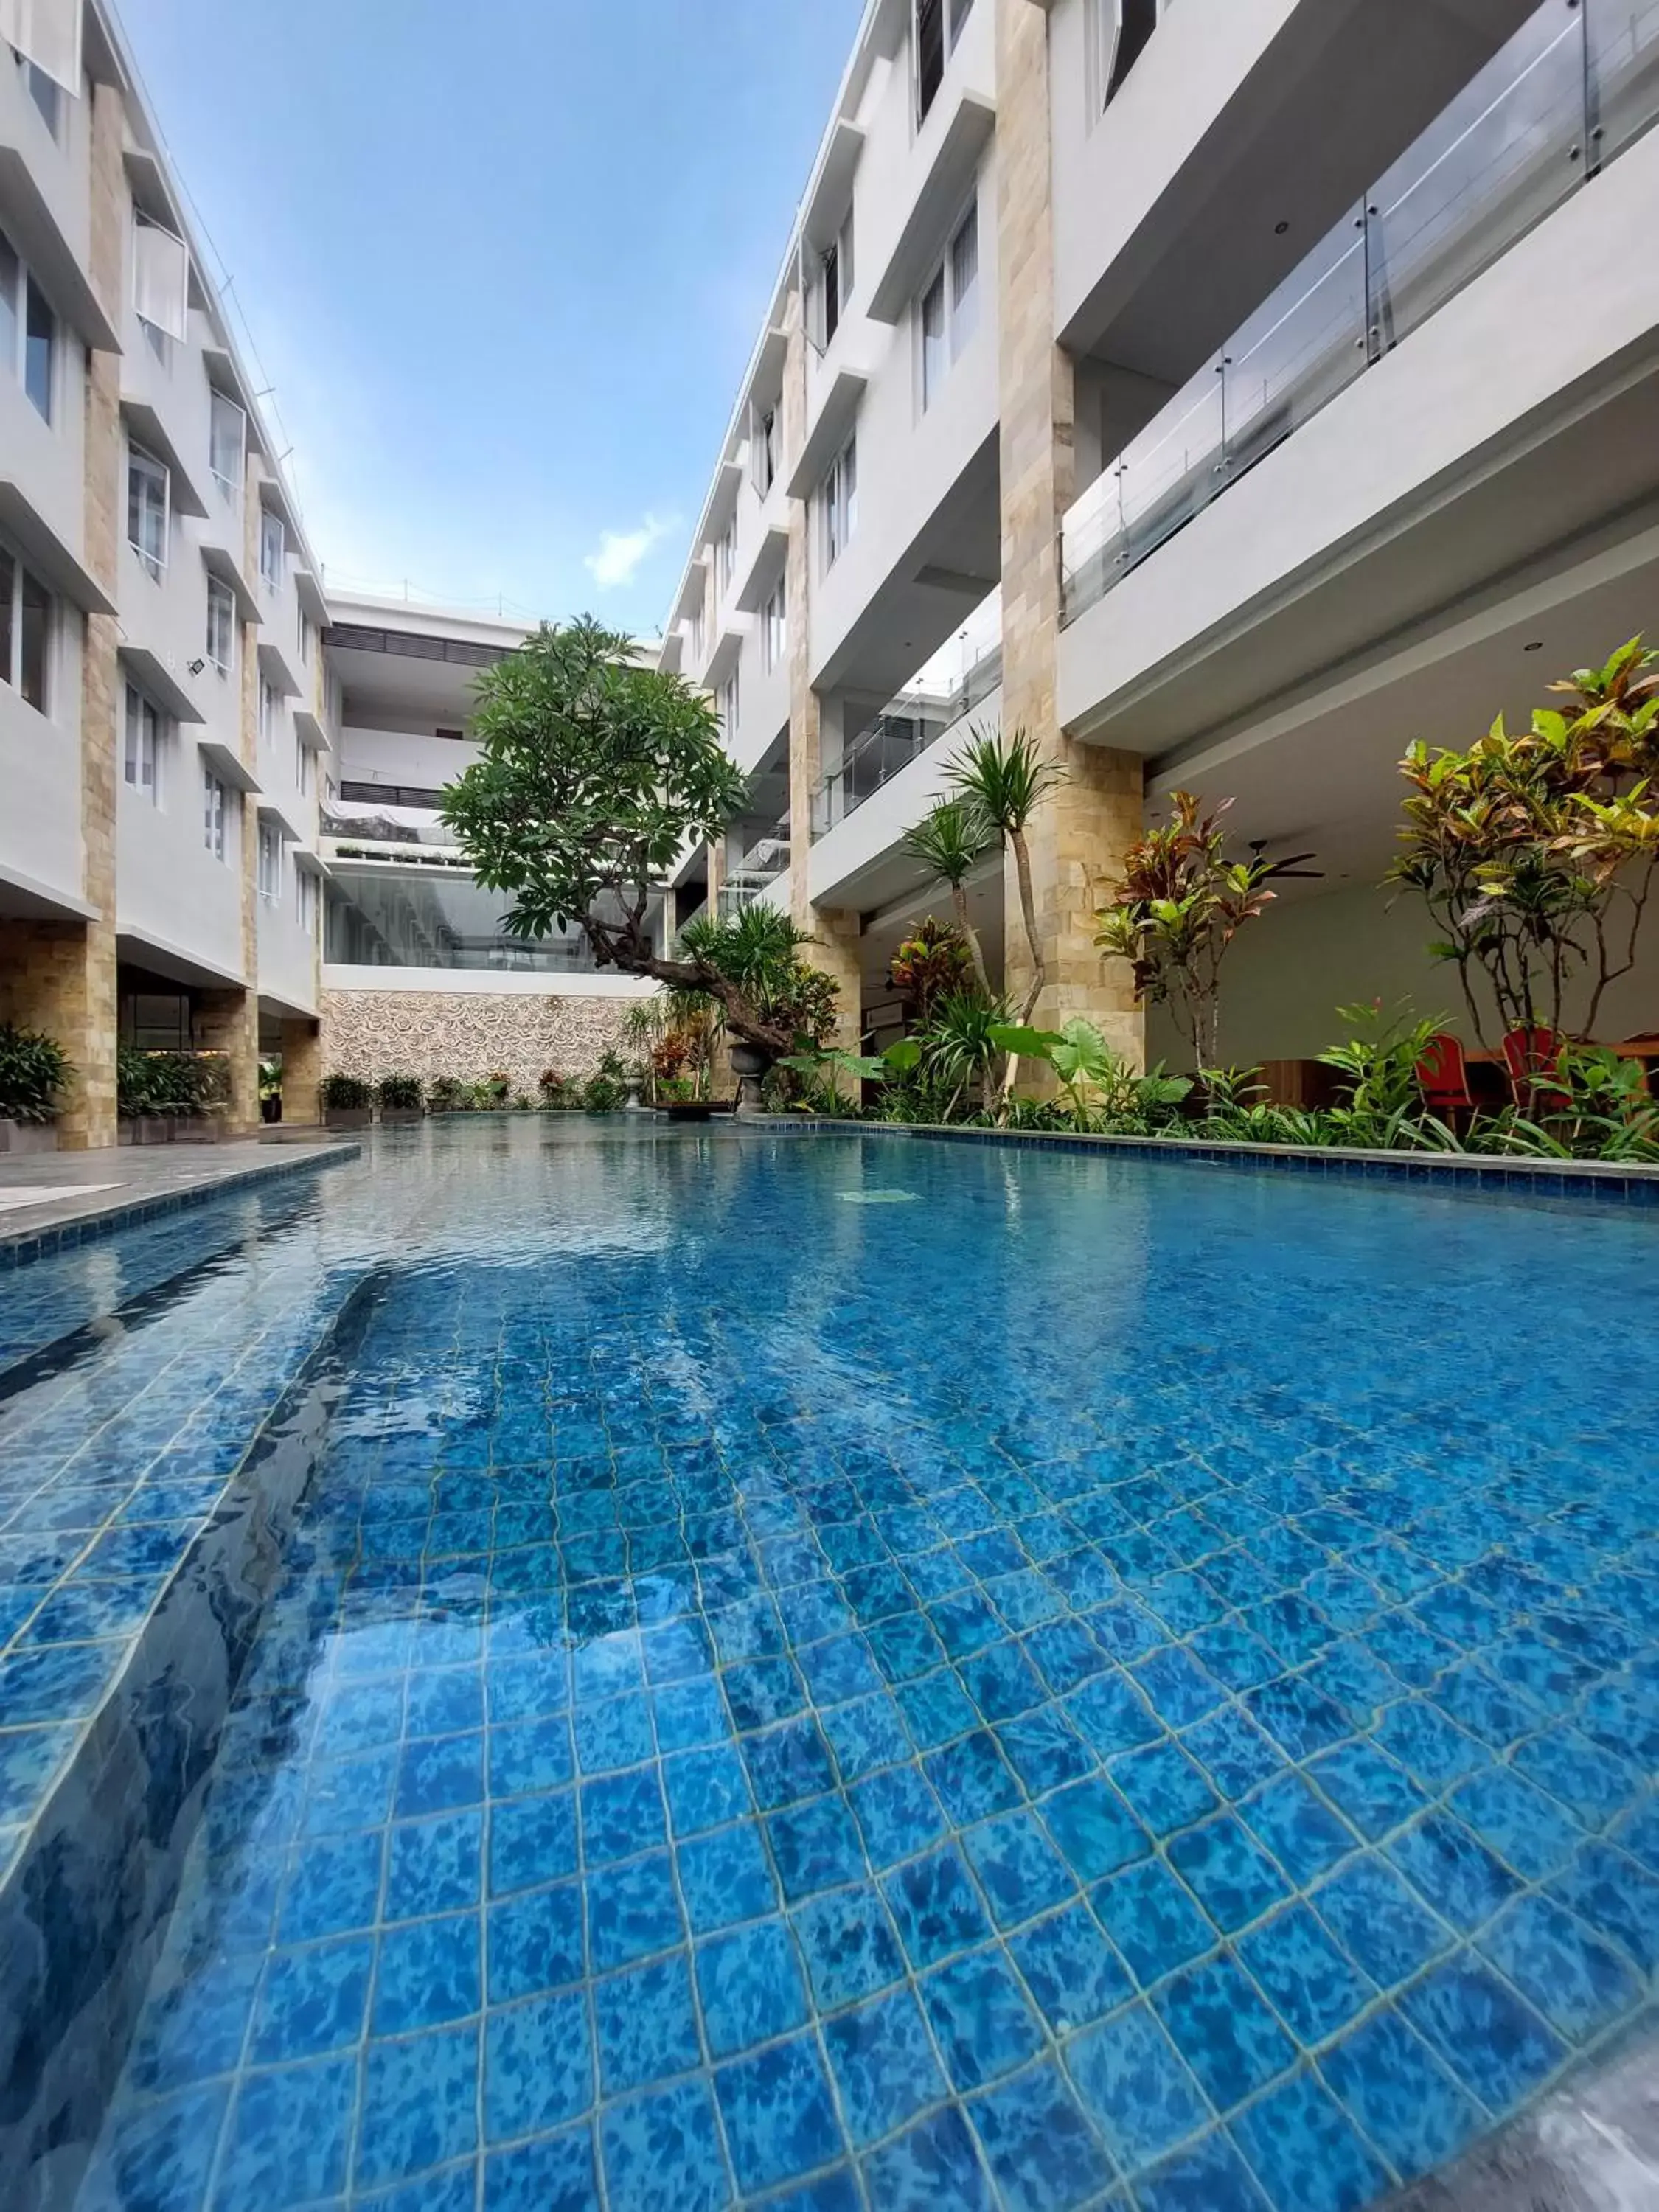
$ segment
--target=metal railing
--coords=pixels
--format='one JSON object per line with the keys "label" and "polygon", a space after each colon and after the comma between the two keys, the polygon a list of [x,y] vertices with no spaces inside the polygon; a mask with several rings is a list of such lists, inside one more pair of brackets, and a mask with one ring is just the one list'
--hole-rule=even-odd
{"label": "metal railing", "polygon": [[845,744],[841,760],[824,773],[811,797],[810,835],[814,842],[846,819],[885,784],[994,693],[1001,682],[1002,656],[1000,642],[974,661],[957,684],[945,693],[909,690],[899,694]]}
{"label": "metal railing", "polygon": [[1074,618],[1511,247],[1644,132],[1659,115],[1659,0],[1548,0],[1206,366],[1170,401],[1066,514],[1060,542],[1064,621]]}

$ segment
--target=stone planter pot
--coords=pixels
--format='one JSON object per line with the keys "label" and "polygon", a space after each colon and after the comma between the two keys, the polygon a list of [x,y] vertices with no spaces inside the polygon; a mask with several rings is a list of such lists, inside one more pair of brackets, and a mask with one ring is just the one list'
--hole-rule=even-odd
{"label": "stone planter pot", "polygon": [[763,1114],[762,1079],[773,1065],[771,1056],[760,1048],[738,1042],[730,1047],[729,1058],[733,1073],[739,1078],[739,1091],[735,1111],[741,1119]]}
{"label": "stone planter pot", "polygon": [[175,1117],[166,1115],[139,1115],[123,1125],[132,1133],[127,1141],[137,1146],[152,1146],[173,1142],[175,1133]]}
{"label": "stone planter pot", "polygon": [[201,1115],[180,1116],[174,1121],[173,1142],[209,1145],[223,1141],[228,1134],[227,1124],[221,1115],[210,1114]]}
{"label": "stone planter pot", "polygon": [[0,1154],[25,1155],[55,1152],[58,1149],[58,1134],[53,1123],[27,1123],[7,1118],[0,1118]]}
{"label": "stone planter pot", "polygon": [[323,1117],[325,1127],[331,1129],[362,1130],[372,1127],[374,1109],[370,1107],[353,1108],[331,1107],[325,1109]]}
{"label": "stone planter pot", "polygon": [[382,1127],[404,1125],[418,1122],[424,1119],[424,1108],[391,1108],[382,1107],[380,1110],[380,1121]]}

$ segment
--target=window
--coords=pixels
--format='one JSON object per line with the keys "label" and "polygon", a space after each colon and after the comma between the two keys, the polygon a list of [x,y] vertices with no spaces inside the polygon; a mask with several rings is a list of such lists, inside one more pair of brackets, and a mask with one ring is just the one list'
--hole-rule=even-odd
{"label": "window", "polygon": [[306,936],[314,940],[318,935],[320,910],[319,884],[317,877],[307,869],[296,869],[298,919],[301,928]]}
{"label": "window", "polygon": [[821,350],[827,350],[838,330],[852,296],[854,276],[853,238],[853,217],[850,210],[836,240],[822,255],[818,295],[818,318]]}
{"label": "window", "polygon": [[691,617],[690,635],[691,664],[694,672],[701,669],[704,659],[705,621],[702,607],[700,604]]}
{"label": "window", "polygon": [[257,713],[258,735],[262,743],[270,744],[273,738],[276,725],[279,696],[271,683],[263,674],[258,678]]}
{"label": "window", "polygon": [[729,591],[732,584],[736,550],[737,523],[734,515],[727,523],[715,547],[715,573],[717,600],[723,600]]}
{"label": "window", "polygon": [[735,737],[738,723],[739,708],[739,681],[738,671],[734,669],[720,687],[718,708],[723,737],[729,744]]}
{"label": "window", "polygon": [[246,416],[240,406],[216,389],[210,394],[210,465],[223,495],[234,503],[240,500],[246,465]]}
{"label": "window", "polygon": [[262,579],[272,588],[280,588],[283,579],[283,567],[286,548],[285,526],[282,517],[269,507],[263,507],[260,514],[259,563]]}
{"label": "window", "polygon": [[16,376],[36,410],[47,422],[52,420],[58,344],[56,319],[43,292],[4,233],[0,233],[0,361]]}
{"label": "window", "polygon": [[775,404],[764,409],[756,408],[753,415],[751,433],[753,477],[758,495],[764,500],[776,479],[778,462],[778,410]]}
{"label": "window", "polygon": [[204,768],[204,842],[207,851],[222,862],[225,860],[227,848],[227,819],[229,804],[228,788],[211,770]]}
{"label": "window", "polygon": [[973,0],[915,0],[913,27],[918,122],[926,118],[941,84],[949,55],[953,52],[972,9]]}
{"label": "window", "polygon": [[310,662],[313,634],[311,620],[304,608],[298,609],[298,647],[301,664],[308,665]]}
{"label": "window", "polygon": [[124,770],[125,782],[155,806],[161,804],[160,757],[162,733],[162,718],[152,702],[132,684],[125,686]]}
{"label": "window", "polygon": [[234,669],[236,613],[234,599],[229,586],[216,576],[209,575],[207,588],[206,650],[208,659],[222,675],[228,675]]}
{"label": "window", "polygon": [[131,546],[151,576],[158,581],[167,564],[170,475],[166,466],[136,445],[129,448],[128,480],[128,532]]}
{"label": "window", "polygon": [[761,630],[763,666],[769,674],[783,664],[787,652],[787,580],[781,578],[763,609]]}
{"label": "window", "polygon": [[919,309],[921,404],[925,411],[937,398],[949,368],[960,356],[978,325],[978,266],[977,204],[969,210],[951,239],[942,262],[923,295]]}
{"label": "window", "polygon": [[849,542],[856,525],[856,437],[851,438],[831,465],[823,484],[820,497],[823,518],[822,565],[825,573],[832,567]]}
{"label": "window", "polygon": [[259,897],[268,905],[274,907],[280,903],[283,849],[280,834],[274,825],[262,822],[258,830],[257,868],[257,886]]}
{"label": "window", "polygon": [[1095,0],[1098,9],[1100,57],[1099,74],[1102,105],[1110,104],[1173,0]]}
{"label": "window", "polygon": [[10,552],[0,545],[0,680],[19,692],[25,702],[44,715],[48,710],[52,599],[45,586]]}
{"label": "window", "polygon": [[173,231],[136,208],[132,237],[132,296],[134,311],[145,328],[157,330],[176,343],[183,343],[188,335],[189,254],[184,240]]}
{"label": "window", "polygon": [[29,96],[54,139],[58,138],[63,110],[63,91],[52,76],[23,55],[18,54],[17,64]]}
{"label": "window", "polygon": [[301,796],[308,796],[311,791],[312,775],[311,750],[296,734],[295,742],[295,787]]}

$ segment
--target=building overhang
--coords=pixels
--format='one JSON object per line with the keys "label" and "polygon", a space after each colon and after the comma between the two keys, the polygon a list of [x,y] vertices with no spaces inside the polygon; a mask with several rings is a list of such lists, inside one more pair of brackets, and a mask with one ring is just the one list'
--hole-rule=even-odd
{"label": "building overhang", "polygon": [[53,592],[88,613],[111,615],[117,611],[115,604],[103,591],[72,548],[66,544],[34,508],[15,482],[0,477],[0,529],[13,542],[27,562]]}
{"label": "building overhang", "polygon": [[261,823],[276,828],[285,844],[301,845],[304,842],[303,833],[297,828],[282,804],[270,796],[261,794],[256,799],[257,811]]}
{"label": "building overhang", "polygon": [[268,683],[286,697],[297,698],[304,696],[305,685],[284,647],[270,633],[262,631],[257,647],[259,666]]}
{"label": "building overhang", "polygon": [[79,895],[49,884],[13,866],[9,861],[0,860],[0,915],[16,918],[52,920],[99,920],[101,910]]}
{"label": "building overhang", "polygon": [[701,688],[714,692],[723,684],[737,665],[749,627],[747,622],[738,623],[729,620],[720,630],[702,676]]}
{"label": "building overhang", "polygon": [[784,572],[787,557],[789,534],[787,526],[775,524],[767,526],[762,532],[752,559],[735,592],[733,605],[743,613],[755,614],[764,605]]}
{"label": "building overhang", "polygon": [[865,132],[843,116],[837,118],[829,133],[802,216],[802,234],[805,244],[814,252],[826,250],[838,235],[850,204],[855,172],[864,147]]}
{"label": "building overhang", "polygon": [[205,719],[198,704],[171,669],[154,649],[132,641],[124,641],[118,647],[118,657],[136,681],[176,723],[202,725]]}
{"label": "building overhang", "polygon": [[0,145],[0,216],[14,247],[37,276],[52,304],[94,350],[119,355],[122,349],[116,330],[32,175],[21,149]]}
{"label": "building overhang", "polygon": [[704,538],[711,542],[719,538],[735,512],[744,474],[741,465],[735,459],[723,460],[716,473],[707,506]]}
{"label": "building overhang", "polygon": [[863,372],[844,368],[837,371],[786,485],[787,495],[804,500],[817,488],[852,430],[869,379]]}
{"label": "building overhang", "polygon": [[198,749],[205,764],[228,786],[246,794],[258,794],[261,787],[256,776],[232,748],[217,739],[198,739]]}
{"label": "building overhang", "polygon": [[240,618],[245,623],[258,623],[261,618],[259,604],[244,574],[240,564],[228,548],[220,544],[204,544],[200,548],[204,567],[231,591],[235,600]]}
{"label": "building overhang", "polygon": [[211,512],[155,407],[139,398],[124,396],[119,405],[131,440],[167,465],[170,477],[168,495],[173,510],[202,519]]}
{"label": "building overhang", "polygon": [[700,548],[690,562],[671,615],[671,624],[690,620],[704,603],[708,562],[707,548]]}
{"label": "building overhang", "polygon": [[325,725],[312,708],[297,706],[292,712],[298,742],[310,750],[320,753],[331,750],[330,738]]}
{"label": "building overhang", "polygon": [[319,629],[327,627],[330,618],[329,610],[321,584],[314,572],[307,566],[299,565],[294,570],[295,589],[301,605]]}
{"label": "building overhang", "polygon": [[150,933],[118,927],[116,943],[118,959],[148,969],[170,981],[183,985],[212,988],[222,985],[243,986],[246,980],[242,970],[212,963]]}
{"label": "building overhang", "polygon": [[873,287],[866,312],[871,319],[890,325],[897,323],[917,295],[948,244],[952,227],[961,214],[980,161],[995,131],[995,110],[992,102],[964,88],[951,108],[925,178]]}

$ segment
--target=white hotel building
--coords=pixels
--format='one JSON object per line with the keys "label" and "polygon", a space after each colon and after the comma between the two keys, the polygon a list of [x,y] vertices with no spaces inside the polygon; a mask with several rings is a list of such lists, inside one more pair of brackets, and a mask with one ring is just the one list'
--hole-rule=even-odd
{"label": "white hotel building", "polygon": [[[903,928],[949,902],[900,852],[970,724],[1026,726],[1068,775],[1033,830],[1049,1021],[1087,1012],[1133,1050],[1143,1041],[1122,973],[1093,950],[1093,918],[1121,852],[1173,787],[1235,799],[1237,838],[1318,859],[1233,954],[1222,1040],[1229,1060],[1301,1057],[1332,1041],[1338,1000],[1411,994],[1421,1012],[1452,1011],[1421,908],[1379,892],[1398,810],[1397,763],[1409,739],[1466,744],[1502,708],[1523,717],[1549,679],[1659,625],[1659,0],[871,0],[830,118],[670,613],[666,658],[717,698],[751,805],[711,866],[726,896],[790,904],[879,1036],[888,959]],[[993,855],[972,891],[987,943],[1017,988],[1024,955],[1012,876]],[[1659,1025],[1659,963],[1650,957],[1607,1011],[1613,1034]]]}

